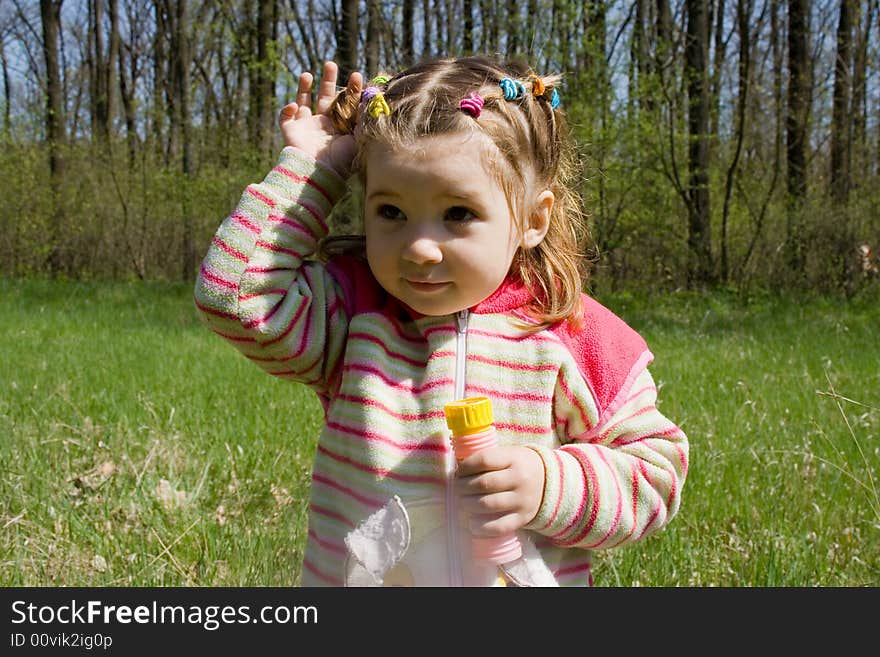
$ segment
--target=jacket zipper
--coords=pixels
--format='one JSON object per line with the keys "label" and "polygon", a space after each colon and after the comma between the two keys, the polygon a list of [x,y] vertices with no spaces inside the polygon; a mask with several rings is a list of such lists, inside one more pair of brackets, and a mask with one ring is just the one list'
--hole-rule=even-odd
{"label": "jacket zipper", "polygon": [[[450,442],[450,448],[447,453],[446,471],[447,477],[446,500],[448,534],[449,538],[448,563],[451,585],[457,587],[462,586],[462,573],[457,506],[454,491],[456,464],[454,452]],[[456,330],[456,353],[454,383],[454,400],[464,399],[466,387],[467,331],[469,316],[469,309],[463,309],[455,314]]]}

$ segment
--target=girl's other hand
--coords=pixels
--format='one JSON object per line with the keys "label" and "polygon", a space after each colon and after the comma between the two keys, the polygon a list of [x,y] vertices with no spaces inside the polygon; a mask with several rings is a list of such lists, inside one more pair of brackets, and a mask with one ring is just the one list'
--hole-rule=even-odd
{"label": "girl's other hand", "polygon": [[[335,62],[327,61],[324,65],[314,113],[312,109],[312,87],[314,79],[311,73],[305,72],[300,76],[296,101],[289,103],[280,110],[279,123],[285,145],[299,148],[319,161],[333,169],[343,177],[347,177],[350,171],[356,148],[355,141],[351,134],[339,133],[327,113],[337,93],[336,87],[338,72],[338,68]],[[363,84],[363,79],[360,73],[354,72],[349,76],[348,85],[349,93],[360,94]]]}
{"label": "girl's other hand", "polygon": [[461,461],[457,471],[458,482],[457,486],[464,510],[470,514],[470,528],[473,535],[498,536],[508,534],[528,524],[536,515],[542,502],[545,476],[543,461],[537,452],[527,447],[519,446],[497,446],[484,449]]}

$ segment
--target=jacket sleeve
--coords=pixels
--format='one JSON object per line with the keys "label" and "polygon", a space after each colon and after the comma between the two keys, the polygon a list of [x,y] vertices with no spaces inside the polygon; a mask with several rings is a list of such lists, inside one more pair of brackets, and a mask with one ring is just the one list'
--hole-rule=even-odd
{"label": "jacket sleeve", "polygon": [[219,227],[203,261],[195,283],[194,299],[197,310],[210,329],[226,340],[269,374],[310,384],[320,392],[325,390],[344,346],[348,323],[340,285],[322,264],[307,259],[315,252],[318,241],[328,233],[326,218],[345,190],[345,182],[331,170],[319,164],[302,151],[288,147],[283,149],[278,164],[261,183],[248,186],[234,211]]}
{"label": "jacket sleeve", "polygon": [[688,464],[688,441],[685,433],[656,409],[657,388],[646,366],[633,374],[619,404],[606,419],[593,403],[577,400],[592,399],[581,377],[569,375],[558,387],[554,406],[562,444],[559,448],[535,447],[545,464],[544,496],[537,515],[527,527],[544,535],[560,546],[590,549],[605,549],[637,541],[662,528],[673,518],[679,507]]}

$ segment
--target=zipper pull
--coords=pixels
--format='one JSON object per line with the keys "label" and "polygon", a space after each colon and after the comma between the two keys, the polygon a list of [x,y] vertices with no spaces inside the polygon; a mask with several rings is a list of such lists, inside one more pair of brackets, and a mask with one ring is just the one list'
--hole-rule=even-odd
{"label": "zipper pull", "polygon": [[469,309],[465,308],[466,309],[461,310],[456,313],[456,320],[457,330],[459,334],[465,334],[467,331],[467,327],[469,316]]}

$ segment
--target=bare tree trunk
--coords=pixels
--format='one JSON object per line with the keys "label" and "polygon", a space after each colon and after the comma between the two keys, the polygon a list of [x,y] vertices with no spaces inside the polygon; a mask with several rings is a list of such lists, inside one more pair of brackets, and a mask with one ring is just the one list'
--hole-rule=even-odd
{"label": "bare tree trunk", "polygon": [[166,18],[168,11],[167,0],[153,0],[155,27],[153,43],[153,94],[150,127],[150,137],[153,141],[156,152],[165,158],[166,163],[172,150],[170,142],[172,138],[170,129],[168,133],[169,143],[167,149],[164,143],[164,134],[167,114],[166,110],[168,61],[167,54],[167,22]]}
{"label": "bare tree trunk", "polygon": [[712,63],[711,103],[712,109],[709,133],[714,135],[718,134],[718,124],[720,113],[722,76],[724,64],[726,60],[726,50],[727,40],[725,39],[724,26],[725,0],[718,0],[715,12],[714,47],[714,53]]}
{"label": "bare tree trunk", "polygon": [[[462,50],[464,54],[472,54],[474,50],[474,31],[473,8],[472,0],[462,0]],[[484,20],[483,29],[483,42],[484,50],[488,45],[488,31],[485,22],[486,15],[485,10],[485,1],[482,3],[484,11],[483,16]]]}
{"label": "bare tree trunk", "polygon": [[[608,165],[609,141],[606,133],[609,116],[608,68],[605,56],[607,24],[606,20],[608,7],[604,0],[592,0],[582,6],[583,43],[581,48],[582,56],[577,84],[585,86],[586,92],[585,97],[595,99],[590,104],[592,115],[585,127],[588,131],[587,141],[593,145],[592,149],[598,170],[605,171]],[[612,253],[609,243],[613,237],[615,223],[608,208],[608,187],[606,176],[600,175],[596,177],[597,192],[597,201],[595,210],[596,246],[601,253]]]}
{"label": "bare tree trunk", "polygon": [[806,163],[807,127],[809,108],[809,78],[807,10],[807,0],[788,0],[788,20],[789,24],[788,39],[788,66],[789,70],[788,103],[786,118],[787,183],[788,199],[786,237],[786,250],[789,268],[796,273],[803,269],[805,254],[801,215],[806,194]]}
{"label": "bare tree trunk", "polygon": [[402,26],[401,49],[401,57],[403,67],[408,67],[414,63],[414,0],[403,0],[402,5]]}
{"label": "bare tree trunk", "polygon": [[8,137],[11,131],[11,94],[8,63],[3,41],[4,40],[0,39],[0,65],[2,65],[4,99],[3,136]]}
{"label": "bare tree trunk", "polygon": [[[499,47],[499,37],[501,22],[501,18],[497,10],[497,0],[480,0],[480,10],[482,21],[482,50],[487,53],[494,53],[498,51]],[[471,37],[467,36],[467,24],[465,24],[464,49],[465,52],[472,52],[474,42],[473,33],[474,30],[472,10],[470,13],[470,25]],[[468,21],[468,5],[472,4],[469,0],[465,0],[465,20]]]}
{"label": "bare tree trunk", "polygon": [[[877,122],[876,120],[877,130],[877,137],[875,141],[876,143],[877,152],[875,154],[876,161],[875,166],[875,174],[880,176],[880,103],[878,103]],[[880,28],[880,11],[877,11],[877,18],[878,28]]]}
{"label": "bare tree trunk", "polygon": [[850,173],[850,129],[851,123],[850,100],[852,48],[852,0],[841,0],[839,6],[839,15],[837,29],[837,51],[834,70],[830,156],[830,195],[834,204],[839,207],[845,206],[849,197]]}
{"label": "bare tree trunk", "polygon": [[[865,147],[867,143],[867,79],[868,46],[876,2],[867,2],[866,12],[860,12],[853,18],[856,26],[855,50],[853,68],[852,91],[852,130],[851,149],[852,165],[850,171],[850,184],[852,190],[860,185],[860,181],[869,177],[870,173],[868,154]],[[861,11],[860,2],[856,4]],[[864,22],[860,19],[864,14]]]}
{"label": "bare tree trunk", "polygon": [[[455,29],[457,26],[457,17],[454,10],[455,0],[444,0],[444,15],[445,23],[444,27],[445,31],[445,54],[449,56],[454,55],[456,51],[456,45],[457,37]],[[438,16],[438,27],[440,23]]]}
{"label": "bare tree trunk", "polygon": [[514,57],[518,55],[520,50],[520,40],[521,20],[519,4],[516,0],[508,0],[507,5],[507,52],[509,57]]}
{"label": "bare tree trunk", "polygon": [[128,26],[129,42],[120,45],[118,61],[119,88],[126,130],[126,137],[129,166],[132,170],[136,162],[138,141],[136,120],[135,91],[140,74],[140,67],[139,63],[141,54],[138,48],[138,36],[143,28],[141,15],[129,5],[126,20]]}
{"label": "bare tree trunk", "polygon": [[61,240],[66,231],[67,225],[65,205],[62,201],[62,189],[65,173],[65,161],[63,151],[66,144],[66,136],[63,115],[62,85],[58,54],[58,43],[60,28],[60,14],[63,0],[40,0],[44,59],[46,68],[47,96],[45,126],[49,150],[50,184],[54,207],[54,215],[49,227],[49,254],[47,258],[47,264],[52,275],[58,275],[64,268],[61,246]]}
{"label": "bare tree trunk", "polygon": [[180,163],[182,174],[182,208],[181,275],[183,281],[192,281],[195,275],[196,255],[194,245],[194,230],[190,197],[191,191],[190,187],[195,171],[192,149],[190,106],[190,71],[192,59],[188,5],[189,0],[169,0],[175,3],[172,7],[166,4],[166,8],[174,10],[165,16],[170,27],[172,59],[171,64],[171,96],[173,103],[171,110],[172,134],[180,135]]}
{"label": "bare tree trunk", "polygon": [[251,68],[251,112],[252,140],[263,156],[270,160],[273,158],[272,149],[275,113],[275,85],[277,69],[277,55],[275,46],[277,39],[277,0],[260,0],[257,8],[256,25],[256,59]]}
{"label": "bare tree trunk", "polygon": [[430,0],[423,0],[422,4],[423,18],[423,42],[422,57],[427,57],[431,56],[432,52],[431,42],[432,26],[430,6]]}
{"label": "bare tree trunk", "polygon": [[673,41],[673,22],[669,0],[656,0],[656,29],[655,66],[661,85],[665,86],[668,78],[668,71],[673,63],[675,48]]}
{"label": "bare tree trunk", "polygon": [[379,5],[378,0],[368,0],[367,5],[368,17],[366,33],[366,70],[368,76],[372,76],[379,68],[379,47],[380,37],[382,29],[381,12]]}
{"label": "bare tree trunk", "polygon": [[784,79],[784,56],[782,28],[779,15],[780,7],[778,2],[769,1],[770,11],[771,32],[770,36],[772,53],[773,69],[773,88],[775,112],[775,145],[774,149],[775,157],[773,164],[774,170],[779,171],[784,167],[781,159],[785,138],[785,103],[783,99]]}
{"label": "bare tree trunk", "polygon": [[92,99],[92,136],[100,142],[105,143],[109,141],[112,123],[115,112],[114,101],[114,83],[113,78],[119,47],[118,0],[108,0],[109,34],[109,43],[105,45],[104,20],[104,0],[90,0],[91,25],[91,61],[92,91],[94,95]]}
{"label": "bare tree trunk", "polygon": [[359,27],[358,22],[358,0],[342,0],[341,7],[341,14],[336,33],[337,39],[336,61],[339,67],[339,78],[346,81],[351,73],[357,69],[357,56]]}
{"label": "bare tree trunk", "polygon": [[649,60],[648,53],[649,47],[648,32],[646,28],[647,12],[647,0],[635,0],[635,16],[633,28],[631,57],[634,61],[633,72],[635,76],[635,83],[631,85],[635,93],[638,108],[650,112],[653,107],[653,100],[648,83],[649,71]]}
{"label": "bare tree trunk", "polygon": [[527,11],[528,19],[526,23],[527,27],[525,36],[526,42],[524,49],[530,60],[536,56],[535,47],[535,41],[537,34],[537,28],[539,16],[538,4],[537,0],[528,0]]}
{"label": "bare tree trunk", "polygon": [[749,19],[752,11],[752,0],[737,0],[737,23],[740,42],[738,68],[738,78],[736,124],[734,137],[735,141],[734,153],[727,171],[722,216],[720,242],[720,277],[722,281],[727,282],[729,274],[729,261],[727,231],[731,197],[741,154],[744,139],[751,70],[751,39]]}
{"label": "bare tree trunk", "polygon": [[688,243],[691,259],[688,270],[688,283],[701,285],[712,281],[713,273],[711,246],[711,225],[709,179],[709,133],[708,64],[707,60],[708,42],[707,0],[686,0],[687,26],[685,73],[688,97],[689,152],[688,211]]}
{"label": "bare tree trunk", "polygon": [[446,50],[446,44],[444,34],[441,4],[444,0],[433,0],[431,4],[433,8],[429,9],[426,4],[426,28],[429,15],[432,28],[433,42],[432,56],[441,56]]}

